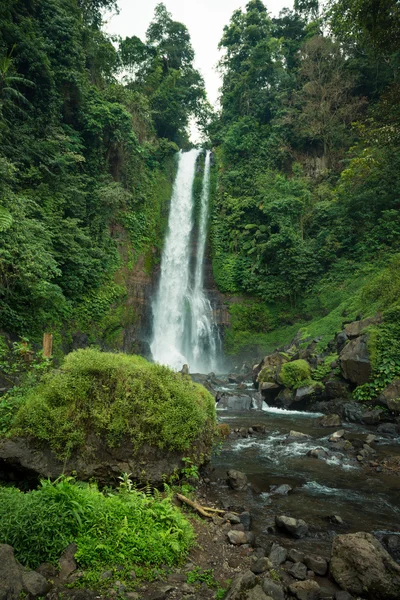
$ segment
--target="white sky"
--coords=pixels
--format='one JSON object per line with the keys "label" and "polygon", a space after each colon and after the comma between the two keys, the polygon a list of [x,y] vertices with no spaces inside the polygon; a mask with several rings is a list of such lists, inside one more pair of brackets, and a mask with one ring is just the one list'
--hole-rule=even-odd
{"label": "white sky", "polygon": [[[196,56],[194,64],[204,77],[210,102],[215,104],[218,97],[218,90],[221,84],[215,67],[220,57],[218,49],[218,44],[222,36],[223,27],[228,24],[234,10],[245,7],[248,0],[164,0],[167,10],[171,13],[174,20],[179,21],[186,25],[189,31]],[[161,0],[119,0],[120,14],[111,17],[105,27],[106,31],[111,34],[116,34],[124,38],[135,35],[144,40],[147,28],[153,17],[155,7]],[[270,0],[265,3],[271,16],[278,16],[280,10],[285,7],[293,8],[293,0]]]}

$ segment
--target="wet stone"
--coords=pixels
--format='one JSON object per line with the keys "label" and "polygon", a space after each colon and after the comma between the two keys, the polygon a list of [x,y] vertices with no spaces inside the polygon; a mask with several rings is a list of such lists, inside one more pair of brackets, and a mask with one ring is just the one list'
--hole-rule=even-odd
{"label": "wet stone", "polygon": [[273,565],[271,561],[266,557],[262,557],[255,560],[251,566],[251,571],[255,574],[257,575],[262,573],[273,568]]}
{"label": "wet stone", "polygon": [[283,563],[284,563],[287,557],[287,550],[283,547],[278,544],[274,543],[272,546],[269,556],[270,561],[275,565],[278,566]]}
{"label": "wet stone", "polygon": [[288,555],[289,560],[290,560],[296,563],[297,562],[304,562],[305,554],[302,552],[294,548],[293,548],[289,550]]}
{"label": "wet stone", "polygon": [[318,575],[323,576],[327,573],[328,567],[327,562],[323,557],[312,555],[310,555],[305,557],[304,561],[308,568]]}
{"label": "wet stone", "polygon": [[307,567],[303,563],[297,562],[298,563],[294,563],[292,567],[288,571],[290,575],[299,580],[305,580],[307,575]]}

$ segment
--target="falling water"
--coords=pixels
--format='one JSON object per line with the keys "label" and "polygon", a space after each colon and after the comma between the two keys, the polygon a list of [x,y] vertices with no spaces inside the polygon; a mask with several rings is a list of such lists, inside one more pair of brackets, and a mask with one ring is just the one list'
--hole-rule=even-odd
{"label": "falling water", "polygon": [[192,150],[186,153],[180,153],[178,170],[172,194],[167,236],[161,262],[161,275],[158,293],[153,305],[153,329],[154,333],[151,348],[153,360],[179,370],[184,363],[189,365],[191,372],[206,372],[215,369],[216,355],[216,337],[212,320],[211,304],[204,294],[203,286],[204,272],[203,268],[207,235],[208,204],[210,184],[210,153],[207,152],[205,166],[198,227],[197,250],[194,272],[191,272],[190,254],[193,231],[193,185],[195,174],[196,161],[200,151]]}

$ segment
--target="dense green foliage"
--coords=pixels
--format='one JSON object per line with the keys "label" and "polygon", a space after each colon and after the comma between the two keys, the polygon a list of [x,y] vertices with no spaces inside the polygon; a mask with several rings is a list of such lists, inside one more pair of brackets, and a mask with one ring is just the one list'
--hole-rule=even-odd
{"label": "dense green foliage", "polygon": [[182,24],[174,22],[162,4],[158,6],[148,32],[146,44],[148,55],[139,76],[121,85],[116,77],[130,64],[136,70],[131,58],[126,58],[127,40],[121,40],[118,50],[102,30],[102,11],[115,7],[115,0],[45,0],[41,1],[5,0],[0,7],[0,328],[11,333],[38,339],[44,330],[91,332],[91,327],[99,332],[114,328],[116,318],[111,314],[111,324],[106,320],[111,307],[124,304],[127,289],[124,281],[116,287],[114,280],[117,269],[131,268],[140,254],[149,256],[150,267],[161,247],[165,225],[165,208],[169,197],[174,171],[173,157],[177,149],[175,142],[187,143],[186,127],[190,115],[196,113],[201,120],[207,111],[203,81],[193,66],[193,52],[187,30]]}
{"label": "dense green foliage", "polygon": [[135,450],[146,444],[169,450],[173,449],[190,452],[192,445],[201,436],[212,441],[215,418],[215,401],[205,388],[163,366],[149,363],[141,357],[101,352],[93,349],[77,351],[67,355],[60,369],[55,370],[44,376],[40,383],[20,399],[20,407],[15,418],[13,431],[34,437],[49,444],[58,455],[65,456],[76,448],[83,448],[88,434],[97,434],[110,447],[118,446],[129,438]]}
{"label": "dense green foliage", "polygon": [[[363,0],[333,0],[324,14],[319,11],[318,2],[297,2],[294,11],[285,10],[276,18],[270,18],[262,0],[250,0],[244,10],[238,8],[225,28],[220,44],[224,54],[220,64],[223,81],[220,112],[211,128],[218,164],[219,186],[214,195],[211,239],[215,280],[222,291],[254,298],[231,306],[232,328],[227,337],[227,351],[236,354],[241,350],[266,351],[289,341],[300,327],[312,335],[323,336],[322,344],[339,331],[343,320],[389,307],[399,296],[398,267],[392,266],[391,273],[379,275],[399,251],[400,195],[400,152],[398,86],[399,60],[398,47],[399,13],[396,2],[373,3]],[[391,299],[384,301],[368,292],[371,286],[381,290],[378,295]],[[253,305],[253,319],[248,319],[248,305]]]}
{"label": "dense green foliage", "polygon": [[[122,485],[119,490],[108,494],[100,493],[95,485],[79,484],[70,479],[61,479],[55,482],[42,481],[39,489],[24,493],[13,487],[0,487],[0,541],[14,546],[15,556],[22,564],[34,569],[44,561],[56,565],[61,554],[70,543],[75,542],[78,547],[75,557],[80,567],[86,571],[84,580],[94,583],[102,571],[123,564],[131,571],[136,566],[171,565],[179,561],[186,553],[194,539],[193,531],[188,521],[178,509],[171,504],[170,498],[152,497],[134,490],[128,485]],[[119,572],[119,579],[124,580],[124,572]]]}

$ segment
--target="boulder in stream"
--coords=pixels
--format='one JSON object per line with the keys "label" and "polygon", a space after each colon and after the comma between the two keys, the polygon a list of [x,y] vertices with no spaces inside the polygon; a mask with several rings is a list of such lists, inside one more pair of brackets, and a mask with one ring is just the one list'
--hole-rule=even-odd
{"label": "boulder in stream", "polygon": [[276,525],[279,529],[284,531],[290,535],[296,538],[302,538],[306,536],[308,532],[308,526],[304,520],[281,515],[275,517],[275,521]]}
{"label": "boulder in stream", "polygon": [[400,567],[391,557],[375,537],[368,533],[361,532],[336,536],[333,542],[330,569],[332,575],[341,588],[356,596],[361,596],[370,600],[398,600],[400,596]]}

